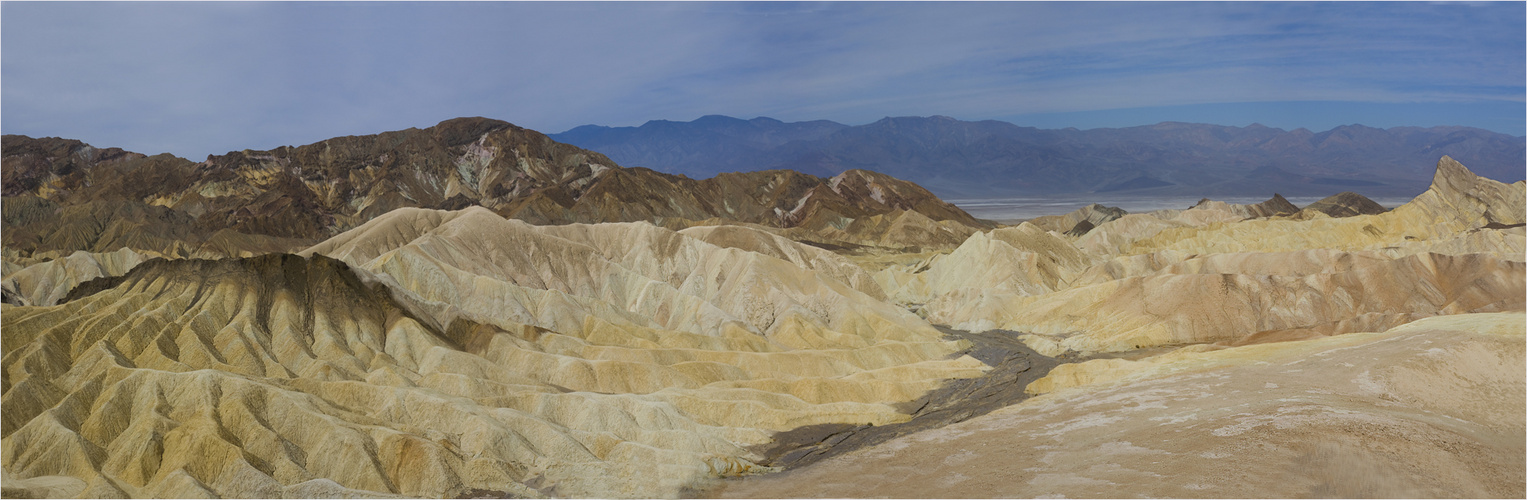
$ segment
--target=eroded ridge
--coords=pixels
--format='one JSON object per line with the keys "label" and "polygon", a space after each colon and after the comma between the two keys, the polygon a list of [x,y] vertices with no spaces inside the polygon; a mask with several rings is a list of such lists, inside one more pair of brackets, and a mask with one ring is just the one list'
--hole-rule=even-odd
{"label": "eroded ridge", "polygon": [[919,318],[838,280],[850,264],[796,246],[778,250],[783,257],[810,255],[822,272],[766,254],[719,246],[647,223],[536,227],[474,208],[462,211],[403,210],[382,217],[307,252],[225,260],[148,260],[120,277],[88,281],[57,306],[4,306],[4,452],[9,495],[118,496],[448,496],[494,494],[525,496],[671,496],[705,478],[766,470],[749,448],[781,430],[820,423],[893,423],[907,419],[893,404],[915,398],[951,378],[979,376],[986,368],[933,328]]}

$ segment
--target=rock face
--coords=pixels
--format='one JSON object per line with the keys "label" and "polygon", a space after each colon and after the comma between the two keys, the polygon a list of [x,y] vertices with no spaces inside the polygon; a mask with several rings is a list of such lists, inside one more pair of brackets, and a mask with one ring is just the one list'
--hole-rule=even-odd
{"label": "rock face", "polygon": [[535,131],[484,118],[458,118],[427,128],[336,138],[305,146],[228,153],[197,163],[165,154],[151,157],[113,149],[99,150],[77,141],[9,135],[4,137],[5,245],[29,255],[54,251],[59,257],[76,251],[107,252],[126,247],[156,255],[183,257],[249,256],[274,251],[294,251],[399,208],[412,207],[451,210],[483,205],[502,216],[539,224],[647,221],[678,228],[711,219],[758,224],[778,229],[794,228],[817,239],[831,230],[859,245],[918,246],[926,243],[902,240],[917,234],[888,235],[887,225],[857,221],[912,212],[954,230],[960,240],[986,225],[914,184],[866,171],[847,171],[829,179],[783,170],[729,174],[700,181],[639,168],[623,169],[603,155],[554,141]]}
{"label": "rock face", "polygon": [[[1109,207],[1097,204],[1092,204],[1064,215],[1038,217],[1028,222],[1048,231],[1063,232],[1076,232],[1075,237],[1084,234],[1092,228],[1127,215],[1125,210],[1115,207]],[[1085,226],[1080,225],[1085,222]]]}
{"label": "rock face", "polygon": [[886,424],[907,418],[890,405],[913,399],[948,379],[979,375],[986,366],[968,357],[947,359],[960,348],[922,320],[856,289],[875,285],[839,258],[782,238],[715,227],[680,233],[642,223],[534,226],[476,207],[459,211],[398,209],[298,254],[219,260],[148,260],[95,292],[49,307],[4,307],[4,469],[30,494],[66,487],[70,494],[93,497],[455,496],[490,493],[526,496],[667,497],[704,478],[756,471],[752,446],[768,442],[770,433],[815,423]]}

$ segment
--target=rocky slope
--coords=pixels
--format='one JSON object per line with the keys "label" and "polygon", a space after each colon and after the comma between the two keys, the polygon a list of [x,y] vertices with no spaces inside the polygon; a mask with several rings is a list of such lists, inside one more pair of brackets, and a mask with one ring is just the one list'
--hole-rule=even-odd
{"label": "rocky slope", "polygon": [[99,150],[78,141],[9,135],[4,137],[4,245],[23,254],[66,255],[75,251],[110,252],[123,247],[164,256],[248,256],[275,251],[294,251],[399,208],[458,209],[481,205],[502,216],[539,224],[647,221],[675,228],[711,221],[751,223],[776,229],[795,229],[802,237],[892,248],[927,245],[880,222],[854,222],[875,217],[908,220],[900,216],[913,211],[923,218],[912,223],[927,232],[953,231],[955,243],[985,225],[912,183],[870,172],[849,170],[829,179],[783,170],[726,175],[700,181],[639,168],[623,169],[601,154],[556,142],[540,133],[497,120],[460,117],[429,128],[336,138],[305,146],[228,153],[197,163],[168,155],[148,157],[115,149]]}
{"label": "rocky slope", "polygon": [[968,122],[946,117],[893,117],[854,127],[828,122],[783,123],[763,117],[748,121],[709,115],[691,122],[652,121],[639,127],[580,127],[551,136],[557,140],[606,153],[618,162],[703,178],[724,172],[785,168],[827,176],[849,169],[869,169],[913,181],[947,197],[984,197],[1064,193],[1153,194],[1187,196],[1264,196],[1270,191],[1302,196],[1325,196],[1340,190],[1358,190],[1370,196],[1412,196],[1425,190],[1430,171],[1424,167],[1444,154],[1462,160],[1486,176],[1510,182],[1523,179],[1527,145],[1523,138],[1463,127],[1396,127],[1387,130],[1349,124],[1319,133],[1301,129],[1289,131],[1257,125],[1237,127],[1171,122],[1118,129],[1044,130],[997,121]]}
{"label": "rocky slope", "polygon": [[[1069,378],[1066,384],[1038,381],[1050,394],[945,428],[903,437],[792,472],[725,483],[710,494],[723,497],[784,498],[892,497],[896,498],[1063,497],[1105,498],[1132,495],[1185,498],[1518,497],[1524,493],[1524,401],[1523,313],[1440,316],[1386,331],[1180,355],[1152,362],[1101,360],[1058,367],[1051,378]],[[1142,365],[1114,371],[1108,380],[1085,376],[1116,365]]]}
{"label": "rocky slope", "polygon": [[1348,217],[1358,215],[1376,215],[1388,210],[1373,201],[1357,193],[1346,191],[1320,200],[1302,209],[1306,218],[1312,218],[1315,211],[1330,217]]}
{"label": "rocky slope", "polygon": [[1117,351],[1180,344],[1298,338],[1387,328],[1430,315],[1522,310],[1524,301],[1524,183],[1504,184],[1478,176],[1446,156],[1439,162],[1431,189],[1394,211],[1340,218],[1299,216],[1292,205],[1270,210],[1280,199],[1244,207],[1206,201],[1189,210],[1127,215],[1104,223],[1081,236],[1058,234],[1031,223],[974,235],[951,254],[938,257],[921,268],[886,269],[875,275],[893,301],[919,308],[933,322],[976,331],[1000,329],[1024,332],[1031,346],[1044,353]]}
{"label": "rocky slope", "polygon": [[643,223],[534,226],[476,207],[458,211],[398,209],[298,254],[219,260],[149,260],[93,292],[50,307],[3,307],[5,473],[27,484],[72,483],[65,496],[425,496],[495,495],[603,497],[667,497],[704,478],[759,470],[749,446],[767,443],[772,432],[824,423],[887,424],[908,418],[891,405],[913,399],[948,379],[979,375],[986,367],[970,357],[948,358],[962,348],[915,316],[875,299],[875,283],[838,256],[751,229],[702,229],[684,234]]}

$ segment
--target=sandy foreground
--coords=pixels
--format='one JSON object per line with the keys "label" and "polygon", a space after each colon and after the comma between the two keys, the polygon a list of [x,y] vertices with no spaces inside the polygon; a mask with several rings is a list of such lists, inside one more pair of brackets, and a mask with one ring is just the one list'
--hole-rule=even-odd
{"label": "sandy foreground", "polygon": [[1523,497],[1524,483],[1524,319],[1520,312],[1436,317],[1382,332],[1236,348],[1184,356],[1171,361],[1134,363],[1135,372],[1113,382],[1064,389],[960,423],[906,436],[791,471],[722,482],[705,495],[724,497],[904,497],[908,498],[1045,497]]}

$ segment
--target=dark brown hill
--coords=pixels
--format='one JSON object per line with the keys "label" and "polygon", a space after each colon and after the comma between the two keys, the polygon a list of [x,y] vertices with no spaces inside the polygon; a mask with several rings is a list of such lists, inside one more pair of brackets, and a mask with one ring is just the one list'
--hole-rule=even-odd
{"label": "dark brown hill", "polygon": [[[97,149],[79,141],[4,135],[5,246],[29,255],[37,252],[108,251],[124,247],[180,256],[246,254],[295,249],[351,228],[399,207],[458,209],[479,204],[504,216],[541,224],[647,221],[682,228],[700,221],[734,221],[813,232],[848,227],[855,219],[916,211],[929,220],[972,230],[982,223],[915,184],[872,172],[848,171],[829,179],[787,170],[725,174],[701,181],[642,168],[623,168],[601,154],[551,140],[543,134],[502,121],[480,118],[457,118],[428,128],[335,138],[304,146],[232,152],[198,163],[165,154],[150,157],[117,149]],[[839,236],[857,242],[882,239],[875,235]]]}
{"label": "dark brown hill", "polygon": [[1320,212],[1333,217],[1349,217],[1359,215],[1370,215],[1383,213],[1388,210],[1372,200],[1357,193],[1348,191],[1336,194],[1318,201],[1304,208],[1304,211],[1311,211]]}

